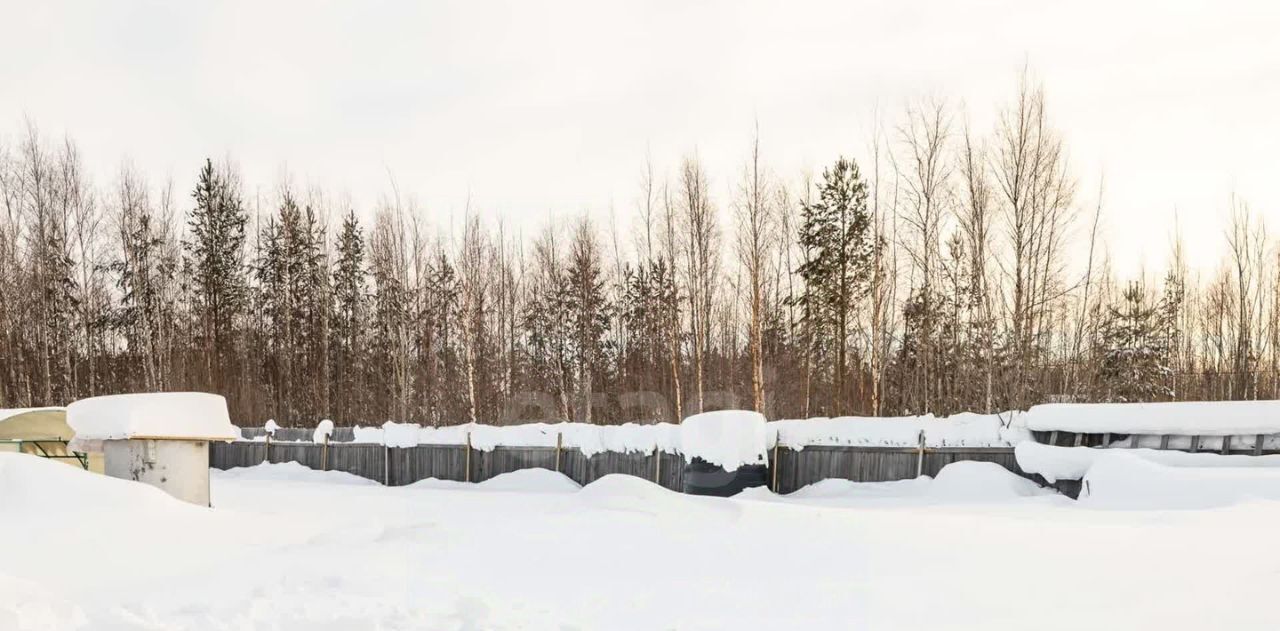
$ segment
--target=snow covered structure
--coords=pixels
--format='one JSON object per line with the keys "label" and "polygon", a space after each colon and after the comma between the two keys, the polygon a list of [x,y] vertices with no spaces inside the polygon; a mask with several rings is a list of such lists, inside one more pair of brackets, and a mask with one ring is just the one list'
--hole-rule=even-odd
{"label": "snow covered structure", "polygon": [[86,468],[101,473],[103,469],[101,456],[74,452],[68,448],[67,443],[73,436],[73,432],[66,422],[66,410],[59,407],[41,408],[9,409],[0,410],[0,451],[10,451],[26,453],[43,457],[74,466]]}
{"label": "snow covered structure", "polygon": [[685,418],[680,427],[680,442],[686,461],[683,479],[683,492],[690,494],[701,495],[732,496],[749,487],[765,486],[767,482],[769,437],[768,425],[763,415],[752,411],[724,410],[698,414]]}
{"label": "snow covered structure", "polygon": [[105,461],[105,472],[108,476],[146,483],[161,489],[179,499],[198,505],[209,506],[209,441],[232,441],[240,435],[229,419],[225,399],[218,395],[203,393],[149,393],[103,396],[76,401],[67,408],[67,422],[75,433],[71,448],[84,451],[102,451]]}
{"label": "snow covered structure", "polygon": [[1034,406],[1026,415],[1026,424],[1036,441],[1019,444],[1016,451],[1018,465],[1023,471],[1040,476],[1071,496],[1079,492],[1081,482],[1108,451],[1126,451],[1132,461],[1140,461],[1173,468],[1246,468],[1274,466],[1275,453],[1280,453],[1280,401],[1260,401],[1124,403],[1120,404],[1054,404]]}

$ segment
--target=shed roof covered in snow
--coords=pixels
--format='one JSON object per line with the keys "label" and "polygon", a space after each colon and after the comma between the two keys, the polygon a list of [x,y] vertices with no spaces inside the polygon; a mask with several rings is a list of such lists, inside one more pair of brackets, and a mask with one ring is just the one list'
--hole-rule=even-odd
{"label": "shed roof covered in snow", "polygon": [[67,422],[74,431],[77,442],[141,438],[203,440],[233,440],[239,437],[239,431],[230,423],[225,399],[219,395],[206,393],[180,392],[112,395],[85,399],[74,402],[67,409]]}
{"label": "shed roof covered in snow", "polygon": [[1098,434],[1105,433],[1219,436],[1280,433],[1280,401],[1265,401],[1121,403],[1107,404],[1052,404],[1033,406],[1027,414],[1026,423],[1028,428],[1034,431],[1057,431]]}

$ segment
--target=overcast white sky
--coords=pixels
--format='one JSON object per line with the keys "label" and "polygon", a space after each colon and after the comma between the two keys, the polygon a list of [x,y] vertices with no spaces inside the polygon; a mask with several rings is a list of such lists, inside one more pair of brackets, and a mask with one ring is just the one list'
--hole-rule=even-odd
{"label": "overcast white sky", "polygon": [[11,139],[29,116],[48,134],[71,133],[100,183],[109,183],[125,156],[156,181],[171,176],[184,197],[204,156],[234,158],[251,188],[269,194],[287,173],[296,185],[322,184],[331,195],[348,195],[364,215],[390,190],[390,176],[445,229],[470,197],[473,209],[530,228],[549,216],[631,214],[647,150],[660,169],[672,169],[682,155],[697,151],[713,174],[713,192],[725,206],[757,119],[766,160],[781,175],[794,181],[806,169],[818,171],[840,154],[864,158],[877,109],[890,123],[908,99],[934,95],[962,106],[977,131],[989,130],[995,109],[1010,99],[1024,61],[1046,84],[1052,116],[1066,137],[1081,188],[1081,206],[1090,206],[1105,171],[1108,242],[1121,272],[1164,263],[1176,211],[1195,264],[1216,263],[1229,199],[1234,191],[1280,229],[1280,10],[1274,2],[1133,3],[1113,2],[530,2],[270,2],[73,2],[0,0],[0,129]]}

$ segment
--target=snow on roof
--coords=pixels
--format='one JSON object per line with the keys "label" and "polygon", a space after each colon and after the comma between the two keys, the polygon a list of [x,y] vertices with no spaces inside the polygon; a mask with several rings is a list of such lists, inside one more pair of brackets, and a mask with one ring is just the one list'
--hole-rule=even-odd
{"label": "snow on roof", "polygon": [[1126,403],[1104,404],[1052,404],[1033,406],[1027,414],[1027,428],[1038,431],[1061,431],[1083,433],[1162,434],[1218,436],[1280,433],[1280,401],[1263,401]]}
{"label": "snow on roof", "polygon": [[742,465],[766,464],[769,445],[769,432],[764,416],[756,412],[736,410],[725,410],[696,414],[685,419],[680,426],[680,439],[681,449],[687,459],[698,457],[712,464],[721,466],[727,471],[734,471]]}
{"label": "snow on roof", "polygon": [[67,409],[67,422],[76,433],[76,440],[80,442],[137,438],[233,440],[239,437],[239,431],[230,423],[225,399],[219,395],[206,393],[179,392],[127,394],[94,397],[73,402]]}

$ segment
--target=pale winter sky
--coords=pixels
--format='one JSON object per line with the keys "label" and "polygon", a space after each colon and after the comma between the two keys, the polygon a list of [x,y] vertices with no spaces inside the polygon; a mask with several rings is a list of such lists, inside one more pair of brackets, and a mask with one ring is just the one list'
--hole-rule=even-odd
{"label": "pale winter sky", "polygon": [[1052,118],[1065,135],[1080,185],[1082,208],[1091,207],[1104,172],[1108,243],[1121,272],[1164,264],[1176,212],[1194,264],[1217,262],[1231,193],[1244,198],[1280,232],[1280,10],[1274,2],[729,2],[350,2],[72,2],[0,0],[0,129],[11,142],[28,116],[48,135],[72,134],[99,184],[109,184],[125,156],[157,182],[172,176],[184,202],[203,157],[233,158],[251,189],[268,198],[286,175],[298,186],[321,184],[332,196],[348,196],[366,217],[394,180],[403,195],[412,194],[434,224],[447,231],[466,205],[529,231],[551,215],[630,216],[647,151],[661,170],[673,172],[681,156],[697,151],[708,166],[719,205],[727,205],[758,119],[765,160],[792,182],[845,154],[864,160],[877,115],[890,127],[909,98],[948,98],[979,132],[990,130],[995,109],[1011,99],[1024,63],[1046,84]]}

